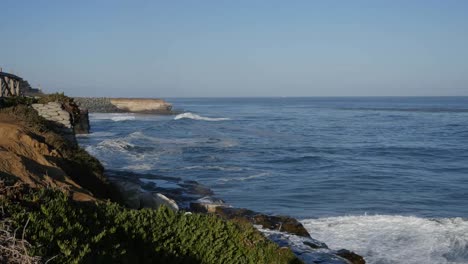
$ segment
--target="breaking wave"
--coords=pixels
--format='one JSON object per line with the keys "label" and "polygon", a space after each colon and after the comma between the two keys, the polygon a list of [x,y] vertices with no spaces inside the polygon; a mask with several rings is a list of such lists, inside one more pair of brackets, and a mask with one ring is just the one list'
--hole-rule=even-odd
{"label": "breaking wave", "polygon": [[352,216],[336,217],[302,220],[303,224],[313,237],[326,243],[333,249],[346,248],[364,256],[368,264],[387,264],[394,263],[417,264],[423,263],[442,264],[468,263],[468,220],[460,218],[445,218],[435,219],[404,216],[377,215],[373,216]]}
{"label": "breaking wave", "polygon": [[174,116],[174,120],[185,119],[199,120],[208,121],[222,121],[231,120],[228,118],[215,118],[205,117],[195,114],[188,112],[187,113],[183,113],[178,115],[175,117]]}
{"label": "breaking wave", "polygon": [[113,117],[110,119],[117,122],[119,121],[134,120],[135,120],[135,116],[115,116],[117,117]]}
{"label": "breaking wave", "polygon": [[135,145],[128,142],[122,139],[108,139],[99,143],[96,148],[103,148],[109,151],[127,151],[135,147]]}
{"label": "breaking wave", "polygon": [[131,120],[135,120],[136,118],[134,114],[130,113],[93,113],[89,115],[92,120],[110,120],[118,122],[119,121]]}

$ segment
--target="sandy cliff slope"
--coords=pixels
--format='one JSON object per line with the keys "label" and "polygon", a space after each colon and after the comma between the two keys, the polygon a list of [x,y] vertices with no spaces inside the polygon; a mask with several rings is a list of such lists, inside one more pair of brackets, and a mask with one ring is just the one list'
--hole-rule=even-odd
{"label": "sandy cliff slope", "polygon": [[54,187],[66,190],[72,195],[73,199],[83,201],[90,200],[94,200],[90,192],[83,188],[74,181],[65,173],[64,169],[57,164],[59,160],[63,159],[63,155],[45,143],[44,135],[40,135],[33,132],[26,126],[7,115],[0,114],[0,177],[17,177],[23,182],[34,187]]}

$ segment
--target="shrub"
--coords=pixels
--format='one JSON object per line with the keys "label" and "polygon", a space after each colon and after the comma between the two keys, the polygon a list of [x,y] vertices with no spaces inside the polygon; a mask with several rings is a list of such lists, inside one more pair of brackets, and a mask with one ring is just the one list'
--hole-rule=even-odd
{"label": "shrub", "polygon": [[55,190],[33,190],[23,187],[20,196],[6,195],[0,202],[5,213],[19,228],[29,221],[26,231],[26,239],[33,245],[30,254],[52,260],[48,263],[301,263],[289,249],[282,249],[267,239],[250,225],[224,221],[214,216],[195,214],[176,213],[165,207],[155,210],[150,209],[136,210],[127,209],[111,202],[82,203],[70,200],[65,194]]}
{"label": "shrub", "polygon": [[30,97],[24,97],[17,96],[13,97],[8,97],[0,98],[0,108],[5,108],[14,106],[19,105],[30,105],[37,102],[37,99]]}

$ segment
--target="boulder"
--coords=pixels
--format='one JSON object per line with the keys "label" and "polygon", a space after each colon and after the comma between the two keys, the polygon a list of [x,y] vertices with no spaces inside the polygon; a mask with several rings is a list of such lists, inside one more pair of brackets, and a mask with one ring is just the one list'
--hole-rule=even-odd
{"label": "boulder", "polygon": [[131,182],[126,181],[118,182],[116,181],[112,183],[117,187],[117,188],[123,199],[123,203],[130,208],[137,209],[139,209],[141,204],[140,203],[140,191],[140,187],[138,184]]}
{"label": "boulder", "polygon": [[355,264],[364,264],[366,263],[363,257],[351,251],[344,249],[342,249],[338,251],[335,254],[349,261],[350,263]]}
{"label": "boulder", "polygon": [[272,216],[259,213],[246,209],[239,208],[217,207],[215,209],[215,213],[221,217],[227,219],[241,219],[246,220],[251,223],[255,225],[259,225],[266,229],[275,230],[292,234],[299,236],[304,237],[310,238],[310,235],[301,223],[297,219],[285,216]]}
{"label": "boulder", "polygon": [[178,211],[179,209],[178,205],[177,204],[174,200],[170,199],[164,195],[159,193],[156,193],[152,195],[158,207],[162,205],[164,205],[174,211]]}
{"label": "boulder", "polygon": [[195,212],[206,213],[215,213],[217,207],[230,207],[225,204],[223,200],[219,199],[215,199],[211,197],[204,197],[199,199],[195,202],[191,202],[190,205],[190,209]]}

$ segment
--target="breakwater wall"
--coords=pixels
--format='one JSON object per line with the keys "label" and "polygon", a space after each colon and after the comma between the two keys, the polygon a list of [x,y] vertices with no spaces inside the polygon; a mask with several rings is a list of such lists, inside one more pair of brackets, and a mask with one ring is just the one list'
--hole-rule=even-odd
{"label": "breakwater wall", "polygon": [[32,104],[32,108],[37,111],[39,115],[47,120],[56,124],[60,128],[60,132],[66,136],[74,138],[74,134],[88,134],[90,129],[88,113],[86,109],[80,109],[79,113],[75,113],[71,110],[67,110],[63,103],[57,102],[48,102],[50,103],[40,104],[41,103]]}
{"label": "breakwater wall", "polygon": [[46,104],[32,104],[32,106],[38,113],[41,116],[47,120],[54,122],[61,125],[64,129],[72,133],[72,122],[71,118],[70,113],[63,109],[63,107],[61,103],[55,102],[50,102]]}
{"label": "breakwater wall", "polygon": [[126,112],[143,113],[171,114],[172,114],[172,105],[169,103],[161,99],[149,99],[127,98],[118,98],[96,97],[75,97],[74,100],[81,108],[86,108],[89,112],[106,113]]}

